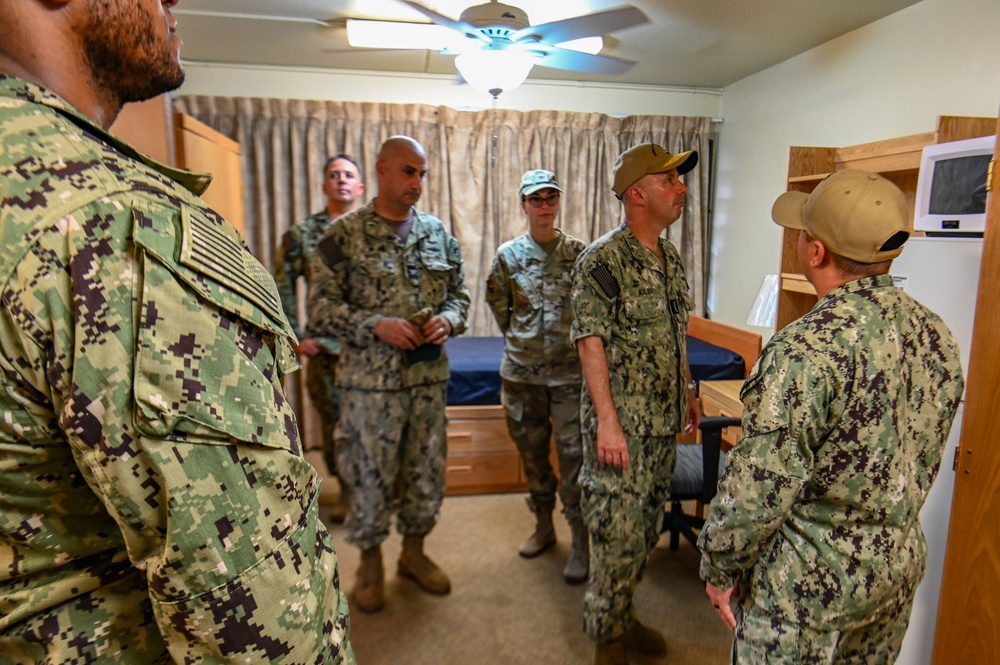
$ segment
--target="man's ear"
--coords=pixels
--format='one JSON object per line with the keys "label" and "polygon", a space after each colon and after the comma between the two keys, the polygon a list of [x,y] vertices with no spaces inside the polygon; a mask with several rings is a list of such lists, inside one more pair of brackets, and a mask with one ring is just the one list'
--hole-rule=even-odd
{"label": "man's ear", "polygon": [[632,185],[626,190],[625,195],[633,204],[640,205],[644,205],[646,197],[644,190],[637,183]]}
{"label": "man's ear", "polygon": [[831,254],[824,244],[820,240],[813,239],[809,244],[808,255],[809,265],[814,268],[819,268],[825,265],[831,258]]}

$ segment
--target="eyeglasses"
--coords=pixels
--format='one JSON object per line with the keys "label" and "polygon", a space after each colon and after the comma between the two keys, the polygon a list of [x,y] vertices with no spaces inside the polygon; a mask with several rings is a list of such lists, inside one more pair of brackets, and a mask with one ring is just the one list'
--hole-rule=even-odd
{"label": "eyeglasses", "polygon": [[537,208],[541,207],[543,203],[547,204],[551,207],[558,205],[560,198],[560,193],[554,193],[545,197],[539,196],[528,196],[525,200],[533,207]]}

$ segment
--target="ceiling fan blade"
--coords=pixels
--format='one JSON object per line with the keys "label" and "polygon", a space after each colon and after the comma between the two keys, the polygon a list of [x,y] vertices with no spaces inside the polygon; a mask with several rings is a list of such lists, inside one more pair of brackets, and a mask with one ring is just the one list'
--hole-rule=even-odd
{"label": "ceiling fan blade", "polygon": [[469,38],[477,39],[488,42],[491,40],[474,26],[468,23],[461,21],[457,21],[439,13],[412,0],[399,0],[425,16],[435,23],[460,33]]}
{"label": "ceiling fan blade", "polygon": [[560,48],[552,48],[548,53],[540,57],[536,64],[541,66],[559,69],[592,73],[597,74],[618,75],[626,72],[634,66],[637,62],[605,55],[596,55]]}
{"label": "ceiling fan blade", "polygon": [[[512,35],[511,40],[515,42],[524,39],[536,40],[548,44],[556,44],[584,37],[608,34],[615,31],[649,22],[648,16],[632,5],[619,8],[523,28]],[[402,0],[411,5],[417,5],[409,0]]]}
{"label": "ceiling fan blade", "polygon": [[469,40],[462,35],[440,25],[427,23],[418,23],[357,19],[348,18],[346,22],[348,41],[352,47],[376,48],[441,50],[460,47]]}

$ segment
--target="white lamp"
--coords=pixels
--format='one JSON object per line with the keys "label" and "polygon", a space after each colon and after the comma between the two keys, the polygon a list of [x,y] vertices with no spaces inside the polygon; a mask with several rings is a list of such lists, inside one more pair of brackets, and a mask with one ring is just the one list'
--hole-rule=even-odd
{"label": "white lamp", "polygon": [[767,274],[764,278],[747,319],[747,325],[758,327],[774,327],[776,323],[776,314],[779,279],[777,274]]}
{"label": "white lamp", "polygon": [[463,77],[474,88],[487,92],[495,98],[503,92],[509,92],[522,84],[539,56],[517,50],[485,48],[481,50],[470,51],[457,56],[455,62],[456,66]]}

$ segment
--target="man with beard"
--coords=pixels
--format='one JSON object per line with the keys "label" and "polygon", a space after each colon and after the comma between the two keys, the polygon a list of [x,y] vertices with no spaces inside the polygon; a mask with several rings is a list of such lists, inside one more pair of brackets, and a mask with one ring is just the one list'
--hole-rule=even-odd
{"label": "man with beard", "polygon": [[275,278],[284,311],[299,341],[295,350],[299,357],[307,356],[306,385],[313,405],[319,413],[322,425],[322,441],[324,460],[330,473],[338,477],[341,489],[338,503],[327,513],[333,522],[342,522],[346,516],[348,504],[346,499],[347,489],[337,470],[333,437],[333,431],[339,417],[339,396],[335,379],[341,344],[336,338],[313,335],[298,316],[297,282],[299,277],[304,278],[308,287],[311,283],[309,267],[317,243],[333,220],[357,208],[359,198],[364,190],[357,164],[350,156],[341,153],[327,159],[323,169],[323,191],[328,200],[324,209],[309,216],[291,227],[285,234],[275,260]]}
{"label": "man with beard", "polygon": [[[350,511],[347,522],[347,540],[362,550],[358,579],[351,598],[357,608],[369,613],[381,610],[385,602],[381,543],[387,538],[393,512],[397,510],[397,528],[404,539],[398,566],[399,575],[413,579],[425,592],[441,595],[450,593],[450,579],[423,551],[424,539],[437,521],[445,490],[447,357],[441,347],[450,335],[463,332],[470,300],[458,243],[438,219],[415,208],[427,169],[426,150],[415,140],[406,136],[392,136],[381,145],[376,166],[378,194],[370,204],[335,221],[320,241],[311,268],[313,284],[309,300],[310,327],[318,334],[329,334],[343,342],[337,382],[341,397],[341,416],[335,431],[338,469],[350,488]],[[398,478],[398,510],[394,504]]]}
{"label": "man with beard", "polygon": [[231,226],[197,199],[209,179],[155,163],[106,131],[124,105],[176,88],[183,80],[172,0],[0,0],[0,233],[6,250],[0,258],[0,557],[0,659],[4,662],[200,662],[353,663],[345,597],[341,594],[334,547],[317,514],[318,475],[302,457],[294,416],[281,391],[281,376],[295,368],[293,342],[273,283]]}

